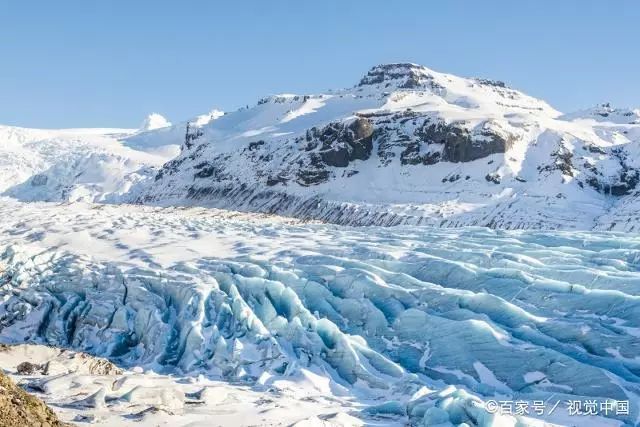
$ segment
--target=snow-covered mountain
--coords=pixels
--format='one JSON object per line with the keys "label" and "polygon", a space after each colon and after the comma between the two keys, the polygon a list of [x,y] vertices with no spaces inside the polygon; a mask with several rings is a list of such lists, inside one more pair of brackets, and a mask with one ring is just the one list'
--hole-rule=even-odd
{"label": "snow-covered mountain", "polygon": [[272,213],[353,225],[423,224],[448,227],[478,225],[499,228],[600,229],[636,230],[640,222],[637,184],[640,178],[640,124],[638,110],[616,109],[608,104],[564,115],[543,102],[493,80],[464,78],[437,72],[415,64],[390,64],[373,67],[352,88],[311,95],[275,95],[260,100],[253,106],[226,113],[215,110],[172,126],[160,115],[152,114],[140,130],[72,130],[50,131],[0,127],[0,168],[3,194],[26,200],[77,200],[174,205],[195,205]]}
{"label": "snow-covered mountain", "polygon": [[[640,127],[633,115],[607,107],[609,115],[586,112],[564,116],[546,103],[515,90],[498,81],[462,78],[437,72],[415,64],[390,64],[373,67],[353,88],[314,95],[281,95],[264,98],[254,106],[229,113],[203,126],[186,129],[179,157],[165,164],[137,202],[168,204],[192,204],[275,213],[352,225],[431,224],[441,226],[479,225],[503,228],[577,228],[581,229],[621,227],[616,221],[600,221],[635,194],[640,165],[636,154],[640,140]],[[625,228],[635,228],[638,219],[625,216]]]}

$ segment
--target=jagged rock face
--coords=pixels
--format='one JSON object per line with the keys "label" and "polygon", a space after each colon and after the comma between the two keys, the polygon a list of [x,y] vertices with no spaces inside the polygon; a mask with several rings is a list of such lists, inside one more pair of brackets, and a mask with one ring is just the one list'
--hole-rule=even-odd
{"label": "jagged rock face", "polygon": [[401,89],[418,89],[428,85],[434,88],[441,88],[441,86],[434,82],[433,76],[428,73],[425,68],[415,64],[405,63],[398,64],[386,64],[373,67],[361,80],[358,87],[382,84],[386,89],[393,85]]}
{"label": "jagged rock face", "polygon": [[[331,175],[327,167],[346,168],[351,163],[357,160],[368,160],[373,148],[373,137],[374,127],[368,119],[358,118],[350,124],[332,123],[321,129],[313,128],[307,131],[305,139],[307,144],[304,149],[308,154],[308,167],[299,169],[296,173],[296,183],[305,186],[316,185],[328,181]],[[270,186],[279,183],[286,183],[286,179],[282,178],[275,179],[270,177],[266,184]]]}
{"label": "jagged rock face", "polygon": [[373,126],[367,119],[359,118],[349,125],[331,123],[320,131],[313,128],[310,133],[310,139],[308,147],[316,147],[320,142],[320,156],[324,164],[335,167],[347,167],[349,163],[355,160],[367,160],[371,154],[372,148],[372,144]]}
{"label": "jagged rock face", "polygon": [[474,138],[466,128],[450,124],[425,122],[424,126],[418,131],[418,135],[422,140],[428,144],[443,144],[443,152],[442,159],[453,163],[473,161],[497,153],[504,153],[513,145],[514,137],[503,137],[487,129],[482,131],[478,138]]}

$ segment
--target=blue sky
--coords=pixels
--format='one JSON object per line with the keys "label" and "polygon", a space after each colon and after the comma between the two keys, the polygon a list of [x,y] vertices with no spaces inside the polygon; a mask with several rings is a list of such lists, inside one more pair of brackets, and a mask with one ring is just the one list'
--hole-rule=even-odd
{"label": "blue sky", "polygon": [[84,126],[137,127],[147,113],[157,111],[175,122],[217,108],[228,111],[257,101],[260,96],[282,92],[311,93],[354,85],[369,68],[377,63],[404,61],[416,62],[441,72],[500,79],[521,90],[546,100],[560,110],[570,111],[608,100],[620,106],[640,107],[640,2],[635,0],[603,1],[578,0],[492,1],[345,1],[164,1],[160,0],[60,1],[0,0],[0,123],[32,127],[79,127]]}

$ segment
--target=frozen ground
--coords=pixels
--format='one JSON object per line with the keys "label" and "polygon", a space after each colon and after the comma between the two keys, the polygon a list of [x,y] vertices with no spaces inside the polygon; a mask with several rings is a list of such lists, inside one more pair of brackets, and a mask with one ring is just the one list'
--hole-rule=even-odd
{"label": "frozen ground", "polygon": [[[14,377],[29,391],[43,397],[61,418],[72,421],[78,425],[99,424],[107,425],[168,426],[204,425],[208,426],[271,425],[323,425],[313,423],[324,419],[327,425],[364,425],[362,421],[349,415],[348,411],[362,406],[352,399],[332,397],[326,387],[327,382],[309,372],[304,372],[307,383],[282,380],[270,387],[210,379],[203,375],[178,377],[143,371],[139,368],[117,372],[104,369],[91,369],[96,365],[92,357],[71,351],[62,351],[51,347],[21,344],[0,349],[0,359],[5,370],[15,373]],[[24,372],[24,367],[18,368],[25,361],[42,366],[34,372]]]}
{"label": "frozen ground", "polygon": [[[590,232],[499,231],[480,228],[449,230],[420,227],[354,228],[300,222],[276,217],[203,209],[81,204],[22,203],[4,198],[0,203],[0,337],[3,343],[46,344],[106,357],[124,370],[121,374],[97,375],[78,370],[57,351],[41,347],[13,347],[0,356],[0,365],[35,390],[67,420],[121,425],[357,425],[544,425],[541,420],[566,425],[636,425],[639,420],[640,368],[640,236]],[[553,413],[520,417],[491,415],[482,408],[491,400],[545,401],[547,412],[560,401]],[[567,401],[630,402],[629,415],[568,416]],[[54,359],[64,370],[18,377],[15,366],[23,360],[43,362]]]}

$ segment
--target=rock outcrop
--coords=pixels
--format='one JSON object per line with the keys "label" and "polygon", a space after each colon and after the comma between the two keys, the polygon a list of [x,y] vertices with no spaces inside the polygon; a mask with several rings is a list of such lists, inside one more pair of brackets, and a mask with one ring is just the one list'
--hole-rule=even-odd
{"label": "rock outcrop", "polygon": [[54,412],[36,397],[26,392],[15,384],[11,379],[0,370],[0,425],[10,427],[62,427],[70,425],[60,421]]}

